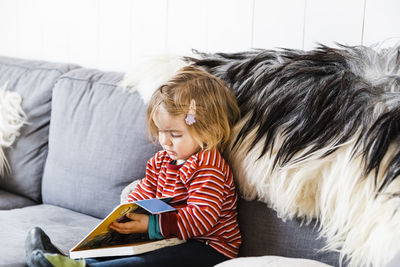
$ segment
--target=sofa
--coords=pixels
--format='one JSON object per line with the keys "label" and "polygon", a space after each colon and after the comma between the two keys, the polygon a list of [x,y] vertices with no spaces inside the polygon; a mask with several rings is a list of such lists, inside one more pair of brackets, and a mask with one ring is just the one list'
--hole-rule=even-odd
{"label": "sofa", "polygon": [[[109,213],[120,201],[121,190],[133,181],[143,177],[146,162],[160,147],[149,141],[146,128],[145,117],[146,105],[138,93],[127,92],[119,86],[124,74],[85,68],[78,65],[12,58],[1,56],[0,61],[0,86],[8,82],[7,90],[16,92],[22,96],[22,107],[27,117],[27,123],[20,129],[20,135],[11,147],[7,148],[5,153],[11,169],[0,178],[0,266],[26,266],[24,252],[24,241],[28,231],[35,226],[42,227],[58,247],[66,253]],[[268,255],[281,257],[309,259],[339,267],[339,253],[321,250],[326,242],[318,236],[318,223],[305,224],[296,219],[283,221],[264,202],[239,200],[239,222],[243,241],[239,255],[241,260],[251,257]],[[290,262],[290,266],[297,266]]]}

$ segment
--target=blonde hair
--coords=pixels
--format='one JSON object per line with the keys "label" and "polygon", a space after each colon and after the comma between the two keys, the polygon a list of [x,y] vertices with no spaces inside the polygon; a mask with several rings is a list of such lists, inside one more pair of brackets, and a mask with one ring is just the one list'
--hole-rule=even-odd
{"label": "blonde hair", "polygon": [[203,150],[208,150],[216,148],[223,150],[228,142],[231,133],[231,129],[240,117],[240,111],[235,97],[233,93],[222,80],[200,69],[190,66],[186,66],[178,71],[178,73],[167,82],[159,87],[153,94],[147,108],[147,118],[150,135],[158,139],[158,129],[153,120],[156,110],[161,106],[172,116],[187,115],[191,102],[194,98],[196,105],[195,123],[187,126],[191,135],[198,143]]}

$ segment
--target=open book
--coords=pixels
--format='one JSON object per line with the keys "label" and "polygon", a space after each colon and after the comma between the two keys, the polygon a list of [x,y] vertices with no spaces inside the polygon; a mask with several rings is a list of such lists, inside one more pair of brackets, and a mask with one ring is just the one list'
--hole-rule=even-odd
{"label": "open book", "polygon": [[74,247],[70,251],[70,255],[71,259],[102,257],[135,255],[155,250],[164,247],[176,245],[186,242],[177,238],[164,239],[160,240],[149,240],[147,233],[143,234],[136,233],[134,234],[121,234],[109,228],[110,224],[115,221],[123,222],[129,220],[125,215],[130,212],[150,214],[158,214],[166,212],[175,211],[176,209],[166,203],[171,199],[168,198],[161,199],[155,199],[143,200],[119,205],[85,237]]}

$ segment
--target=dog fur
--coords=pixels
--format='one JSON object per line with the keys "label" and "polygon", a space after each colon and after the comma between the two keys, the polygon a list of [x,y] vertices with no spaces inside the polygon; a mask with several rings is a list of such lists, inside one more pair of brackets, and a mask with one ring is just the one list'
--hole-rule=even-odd
{"label": "dog fur", "polygon": [[[288,49],[270,50],[255,50],[238,53],[219,53],[213,54],[197,53],[196,57],[174,58],[163,57],[139,64],[135,69],[150,70],[145,73],[127,75],[123,83],[131,91],[138,90],[146,103],[155,89],[174,74],[176,70],[187,64],[193,64],[223,79],[234,91],[240,107],[242,118],[234,128],[229,150],[224,153],[231,165],[241,194],[247,200],[257,199],[266,203],[275,210],[282,219],[301,218],[307,223],[315,218],[320,224],[320,234],[328,240],[325,249],[339,251],[343,262],[351,266],[382,266],[390,260],[398,250],[400,237],[400,178],[400,63],[399,47],[379,49],[361,46],[351,47],[338,45],[337,49],[321,45],[313,51],[305,51]],[[140,80],[155,81],[150,87]]]}
{"label": "dog fur", "polygon": [[399,47],[377,50],[370,47],[358,46],[354,47],[342,46],[334,48],[321,45],[313,51],[304,51],[287,49],[273,50],[256,50],[240,53],[224,53],[210,54],[200,53],[201,59],[189,59],[196,65],[226,81],[236,94],[243,118],[235,127],[230,149],[226,154],[234,172],[241,194],[248,200],[258,199],[267,203],[284,219],[299,217],[308,222],[315,218],[320,222],[322,236],[327,238],[327,249],[340,251],[342,261],[352,266],[383,266],[398,251],[400,236],[400,181],[399,177],[400,171],[400,58]]}
{"label": "dog fur", "polygon": [[[161,54],[159,55],[149,56],[139,59],[129,72],[128,71],[119,85],[127,92],[138,92],[145,103],[148,103],[154,91],[161,85],[165,83],[180,69],[188,64],[181,55],[165,54]],[[189,54],[186,56],[195,57],[197,56],[194,54]]]}
{"label": "dog fur", "polygon": [[21,106],[22,100],[21,96],[17,92],[6,91],[7,83],[4,86],[0,88],[0,177],[2,177],[5,171],[9,171],[9,165],[5,153],[4,149],[11,146],[19,135],[20,135],[19,131],[22,126],[26,123],[26,116]]}

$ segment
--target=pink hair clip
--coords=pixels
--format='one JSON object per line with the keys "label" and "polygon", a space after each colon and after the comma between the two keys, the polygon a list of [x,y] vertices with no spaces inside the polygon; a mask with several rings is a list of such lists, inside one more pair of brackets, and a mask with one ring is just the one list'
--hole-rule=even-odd
{"label": "pink hair clip", "polygon": [[196,122],[195,118],[196,112],[196,103],[194,99],[191,99],[191,101],[188,113],[185,119],[185,122],[189,125],[191,125],[195,123]]}

